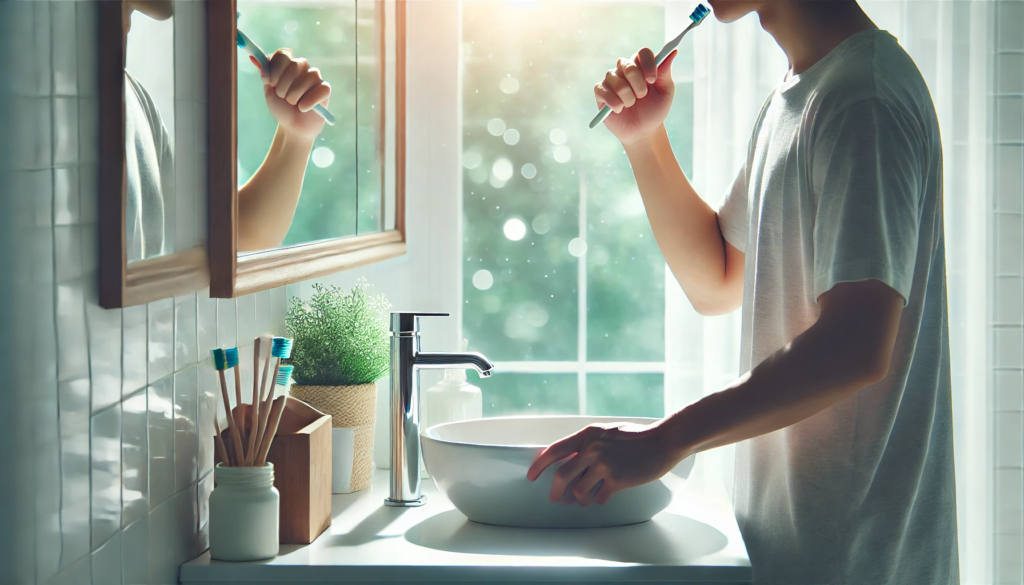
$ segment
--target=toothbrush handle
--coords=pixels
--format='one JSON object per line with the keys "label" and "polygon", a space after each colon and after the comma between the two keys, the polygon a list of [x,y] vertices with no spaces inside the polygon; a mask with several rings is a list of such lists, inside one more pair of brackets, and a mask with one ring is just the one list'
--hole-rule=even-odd
{"label": "toothbrush handle", "polygon": [[605,105],[593,119],[589,124],[589,128],[592,129],[600,124],[609,116],[612,111],[609,106]]}
{"label": "toothbrush handle", "polygon": [[317,104],[312,110],[323,117],[327,124],[333,126],[335,123],[335,117],[322,104]]}

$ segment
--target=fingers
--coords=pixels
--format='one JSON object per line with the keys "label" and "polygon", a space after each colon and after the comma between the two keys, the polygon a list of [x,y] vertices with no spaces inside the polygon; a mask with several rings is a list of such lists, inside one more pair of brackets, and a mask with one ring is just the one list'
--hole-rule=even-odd
{"label": "fingers", "polygon": [[615,92],[605,86],[603,82],[595,85],[595,95],[598,108],[603,108],[606,104],[614,113],[619,113],[624,107],[622,100],[617,96]]}
{"label": "fingers", "polygon": [[572,489],[572,493],[575,499],[580,505],[585,507],[592,503],[594,490],[604,479],[603,467],[597,465],[592,465],[583,474],[575,484]]}
{"label": "fingers", "polygon": [[609,480],[605,480],[594,496],[593,501],[598,504],[603,505],[607,503],[612,495],[619,491]]}
{"label": "fingers", "polygon": [[322,83],[314,87],[303,95],[296,105],[301,112],[307,112],[318,104],[322,103],[326,106],[331,93],[331,88],[330,84],[326,82]]}
{"label": "fingers", "polygon": [[617,68],[619,75],[627,81],[636,99],[640,99],[647,95],[648,87],[642,71],[634,61],[628,61],[624,59],[620,59],[618,63]]}
{"label": "fingers", "polygon": [[270,58],[269,72],[262,72],[269,77],[265,81],[272,86],[276,86],[282,74],[285,70],[293,61],[290,49],[279,49]]}
{"label": "fingers", "polygon": [[604,81],[604,85],[615,93],[626,108],[630,107],[635,104],[637,97],[630,83],[625,77],[621,64],[623,63],[621,59],[616,68],[608,71]]}
{"label": "fingers", "polygon": [[309,68],[308,70],[298,75],[291,83],[283,98],[288,103],[292,105],[297,105],[302,97],[308,92],[323,82],[320,72],[315,68]]}
{"label": "fingers", "polygon": [[648,84],[655,82],[658,78],[658,68],[656,64],[654,53],[648,48],[643,48],[631,59],[619,59],[615,68],[607,71],[603,81],[595,85],[595,97],[599,108],[606,105],[616,113],[620,113],[625,108],[630,107],[648,94],[649,89]]}
{"label": "fingers", "polygon": [[[586,471],[589,462],[587,457],[576,455],[564,463],[555,474],[550,493],[549,498],[551,502],[557,502],[562,499],[569,485],[580,475]],[[574,489],[573,494],[577,494]]]}
{"label": "fingers", "polygon": [[657,67],[655,59],[655,55],[651,49],[647,48],[643,48],[638,52],[634,58],[634,62],[640,69],[646,82],[653,83],[657,77]]}
{"label": "fingers", "polygon": [[308,72],[309,68],[308,62],[304,59],[296,59],[284,69],[275,85],[275,90],[279,98],[284,99],[294,83]]}
{"label": "fingers", "polygon": [[583,444],[583,437],[582,433],[576,433],[551,445],[544,449],[528,470],[527,477],[530,481],[535,481],[548,466],[577,452]]}

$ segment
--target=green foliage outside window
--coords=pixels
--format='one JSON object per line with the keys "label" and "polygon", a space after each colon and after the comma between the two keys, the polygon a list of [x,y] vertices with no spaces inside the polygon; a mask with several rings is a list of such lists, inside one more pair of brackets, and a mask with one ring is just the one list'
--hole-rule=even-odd
{"label": "green foliage outside window", "polygon": [[[628,57],[645,45],[658,49],[665,39],[664,2],[596,2],[479,0],[463,4],[463,89],[464,333],[474,348],[499,361],[576,361],[581,353],[578,345],[580,262],[586,262],[586,360],[659,362],[664,360],[664,260],[654,240],[628,161],[618,141],[603,126],[591,131],[586,126],[597,110],[592,87],[620,57]],[[678,92],[667,126],[678,158],[689,173],[692,135],[692,48],[685,40],[674,69]],[[492,380],[481,380],[490,414],[535,411],[546,404],[521,398],[532,392],[533,378],[553,380],[555,376],[517,374],[502,382],[500,373]],[[661,375],[657,382],[636,377],[636,386],[658,395],[627,411],[661,409]],[[608,389],[598,401],[603,414],[629,398]],[[551,398],[547,405],[552,412],[578,408],[575,394],[570,398]],[[586,229],[580,234],[580,201],[585,196]],[[487,392],[490,386],[503,396],[492,401]],[[617,383],[629,383],[629,376],[615,376]]]}

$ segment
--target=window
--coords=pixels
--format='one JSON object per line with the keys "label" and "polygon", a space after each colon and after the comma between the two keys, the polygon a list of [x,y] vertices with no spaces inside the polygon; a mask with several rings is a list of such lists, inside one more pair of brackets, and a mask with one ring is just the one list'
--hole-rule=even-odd
{"label": "window", "polygon": [[[463,106],[463,333],[473,347],[497,362],[499,374],[479,382],[484,392],[484,416],[533,413],[656,416],[664,415],[665,331],[665,264],[651,232],[626,156],[616,138],[603,128],[589,131],[587,124],[596,111],[591,87],[616,60],[646,45],[656,49],[685,27],[686,16],[662,1],[637,2],[481,0],[463,3],[462,25]],[[674,66],[677,93],[667,127],[677,156],[688,173],[692,156],[692,45],[685,40]]]}

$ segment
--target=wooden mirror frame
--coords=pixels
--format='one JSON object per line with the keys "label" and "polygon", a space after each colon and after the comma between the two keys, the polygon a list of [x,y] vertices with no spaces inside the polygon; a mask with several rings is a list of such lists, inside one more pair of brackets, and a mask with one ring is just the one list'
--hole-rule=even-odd
{"label": "wooden mirror frame", "polygon": [[98,2],[99,45],[98,49],[100,164],[99,244],[100,306],[109,309],[127,307],[193,292],[208,286],[210,273],[205,244],[159,257],[128,263],[126,244],[126,206],[127,186],[125,144],[125,72],[124,65],[127,47],[124,38],[122,19],[122,0]]}
{"label": "wooden mirror frame", "polygon": [[122,1],[98,3],[99,32],[99,305],[105,308],[119,308],[172,297],[204,289],[210,282],[210,271],[205,245],[162,256],[128,263],[125,221],[128,187],[125,163],[125,45],[122,17]]}
{"label": "wooden mirror frame", "polygon": [[[209,182],[209,250],[211,270],[210,296],[217,298],[232,298],[321,276],[406,254],[404,183],[405,171],[405,0],[395,0],[396,53],[395,219],[395,229],[361,235],[351,236],[280,248],[238,256],[237,241],[238,216],[237,211],[238,186],[237,167],[237,89],[236,0],[220,0],[207,3],[210,94],[209,151],[210,159]],[[382,108],[382,118],[387,108]]]}

